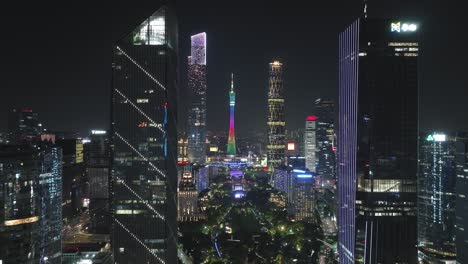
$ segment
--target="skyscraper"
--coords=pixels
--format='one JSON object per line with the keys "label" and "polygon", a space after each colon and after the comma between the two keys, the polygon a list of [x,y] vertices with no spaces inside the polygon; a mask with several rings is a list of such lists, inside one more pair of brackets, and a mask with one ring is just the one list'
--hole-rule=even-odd
{"label": "skyscraper", "polygon": [[62,152],[61,148],[47,143],[44,143],[39,146],[38,152],[40,165],[39,186],[40,208],[40,257],[40,263],[62,264],[62,224],[63,220],[62,215]]}
{"label": "skyscraper", "polygon": [[177,182],[177,134],[176,129],[177,89],[177,23],[173,8],[162,6],[150,16],[128,36],[118,41],[114,48],[113,73],[111,141],[112,181],[110,192],[112,202],[113,228],[111,239],[115,263],[176,263],[177,213],[176,198]]}
{"label": "skyscraper", "polygon": [[456,164],[457,168],[456,191],[457,195],[456,206],[456,236],[457,258],[457,264],[468,263],[468,239],[468,133],[464,133],[458,133],[456,140]]}
{"label": "skyscraper", "polygon": [[192,221],[198,221],[202,219],[202,215],[199,210],[198,205],[198,192],[194,180],[193,174],[187,171],[183,173],[183,174],[179,184],[178,195],[178,216],[177,218],[179,222]]}
{"label": "skyscraper", "polygon": [[0,216],[2,220],[0,227],[0,258],[4,263],[26,263],[28,264],[39,263],[40,259],[40,220],[41,208],[39,192],[39,184],[40,166],[37,153],[31,146],[25,146],[12,145],[10,146],[0,146],[0,181],[2,192],[0,192]]}
{"label": "skyscraper", "polygon": [[0,146],[0,183],[2,191],[0,197],[0,205],[2,209],[0,214],[2,221],[0,228],[0,237],[2,242],[0,248],[0,259],[7,263],[61,263],[62,201],[62,169],[61,148],[48,144],[33,145],[18,145]]}
{"label": "skyscraper", "polygon": [[206,109],[207,91],[206,68],[206,34],[205,32],[191,36],[191,55],[188,59],[188,85],[191,95],[191,106],[189,110],[189,122],[188,127],[189,131],[188,140],[188,157],[190,162],[204,163],[206,158]]}
{"label": "skyscraper", "polygon": [[101,130],[92,130],[90,138],[91,142],[87,144],[88,150],[88,155],[86,167],[86,171],[89,183],[89,200],[90,198],[89,210],[91,218],[91,232],[96,233],[110,233],[110,219],[109,197],[110,155],[110,146],[109,137],[107,131]]}
{"label": "skyscraper", "polygon": [[317,99],[315,102],[315,111],[318,117],[316,128],[317,159],[316,173],[327,183],[334,180],[336,176],[335,168],[336,162],[335,152],[336,148],[335,143],[335,102],[330,100]]}
{"label": "skyscraper", "polygon": [[315,116],[309,116],[306,118],[305,125],[304,142],[306,162],[306,168],[307,168],[311,171],[315,172],[316,170],[317,161],[316,154],[317,150],[316,131],[316,123],[318,118]]}
{"label": "skyscraper", "polygon": [[235,105],[235,97],[233,73],[231,75],[231,89],[229,93],[230,111],[229,133],[228,138],[227,155],[230,156],[234,157],[236,154],[236,148],[235,133],[235,129],[234,125],[235,121],[234,117]]}
{"label": "skyscraper", "polygon": [[300,221],[312,221],[315,206],[314,189],[315,180],[312,173],[307,170],[293,169],[290,173],[292,184],[293,199],[290,203],[293,207],[294,216],[295,220]]}
{"label": "skyscraper", "polygon": [[418,198],[418,250],[419,259],[424,263],[455,263],[456,257],[455,232],[455,207],[456,197],[455,184],[456,180],[455,149],[455,137],[449,134],[440,132],[421,133],[419,145]]}
{"label": "skyscraper", "polygon": [[417,257],[417,205],[418,99],[418,24],[403,20],[365,19],[357,19],[339,36],[339,91],[338,176],[339,204],[338,212],[339,236],[338,249],[341,263],[417,263]]}
{"label": "skyscraper", "polygon": [[39,122],[37,113],[30,109],[14,109],[9,113],[8,124],[9,134],[10,138],[10,142],[16,143],[29,142],[33,140],[37,140],[41,132],[41,126],[42,126]]}
{"label": "skyscraper", "polygon": [[268,116],[267,120],[268,130],[267,153],[267,166],[270,172],[272,171],[277,167],[281,165],[285,157],[285,126],[284,103],[283,78],[283,64],[277,60],[269,64],[269,81],[268,104]]}

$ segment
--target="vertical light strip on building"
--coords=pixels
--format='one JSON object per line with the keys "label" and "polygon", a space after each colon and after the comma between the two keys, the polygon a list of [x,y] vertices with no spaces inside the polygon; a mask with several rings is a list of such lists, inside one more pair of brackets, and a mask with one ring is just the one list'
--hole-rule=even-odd
{"label": "vertical light strip on building", "polygon": [[339,36],[339,99],[338,166],[339,214],[338,212],[339,235],[339,243],[338,247],[341,264],[354,263],[355,237],[355,203],[356,183],[357,119],[358,70],[359,50],[359,27],[360,21],[358,20],[347,29]]}

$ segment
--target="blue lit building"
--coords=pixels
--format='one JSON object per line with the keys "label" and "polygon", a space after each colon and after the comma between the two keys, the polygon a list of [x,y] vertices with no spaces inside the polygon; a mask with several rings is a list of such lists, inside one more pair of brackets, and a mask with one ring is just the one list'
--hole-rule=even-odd
{"label": "blue lit building", "polygon": [[41,166],[41,172],[39,176],[40,215],[40,263],[53,263],[60,264],[62,259],[62,177],[62,151],[60,147],[46,144],[41,145],[39,154]]}
{"label": "blue lit building", "polygon": [[418,80],[419,24],[406,20],[374,19],[365,18],[354,21],[339,37],[339,88],[337,176],[339,197],[338,208],[338,242],[339,260],[341,264],[354,263],[374,264],[379,263],[417,263],[417,172],[418,134]]}

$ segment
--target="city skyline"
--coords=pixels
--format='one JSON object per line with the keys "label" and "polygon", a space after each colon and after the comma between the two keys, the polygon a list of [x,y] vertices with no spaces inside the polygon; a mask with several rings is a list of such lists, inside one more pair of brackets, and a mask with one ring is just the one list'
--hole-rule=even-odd
{"label": "city skyline", "polygon": [[[297,102],[294,107],[286,107],[287,129],[302,128],[302,119],[313,111],[307,98],[323,97],[336,99],[337,77],[335,62],[337,55],[336,35],[361,12],[359,1],[341,3],[342,8],[336,8],[334,4],[321,3],[309,14],[301,10],[300,6],[288,7],[289,13],[296,12],[295,17],[285,16],[285,25],[274,23],[267,27],[273,17],[281,15],[283,7],[274,4],[265,12],[260,12],[260,7],[254,4],[249,10],[241,9],[243,2],[227,10],[211,0],[195,4],[188,1],[178,1],[178,11],[180,19],[180,65],[188,54],[189,36],[204,30],[211,36],[208,41],[211,55],[207,58],[208,64],[216,65],[216,72],[208,75],[209,92],[207,121],[209,130],[224,131],[226,124],[222,120],[230,111],[224,107],[229,102],[221,88],[229,80],[231,71],[236,72],[239,98],[237,116],[242,121],[235,125],[237,132],[243,133],[251,128],[261,130],[263,126],[254,121],[266,117],[267,106],[264,101],[267,85],[266,78],[268,71],[264,64],[278,57],[286,66],[285,83],[288,87],[285,99]],[[116,17],[107,17],[96,11],[86,11],[93,23],[79,20],[70,22],[69,31],[59,30],[60,34],[52,33],[47,41],[25,50],[22,45],[2,44],[10,52],[6,55],[4,67],[8,64],[10,74],[2,81],[6,96],[0,97],[0,120],[6,120],[6,112],[15,107],[27,107],[41,113],[44,127],[55,130],[78,131],[83,134],[94,128],[107,129],[109,81],[102,77],[108,74],[111,55],[108,51],[114,41],[131,29],[128,25],[137,24],[155,8],[149,1],[134,9],[118,4],[114,6]],[[464,40],[459,41],[456,32],[456,15],[449,17],[442,4],[417,2],[403,4],[402,0],[383,4],[370,1],[369,6],[371,17],[411,16],[423,21],[425,33],[422,37],[424,44],[421,64],[424,69],[421,79],[420,124],[422,128],[442,128],[452,130],[468,130],[468,123],[461,110],[463,99],[467,97],[466,82],[457,76],[463,76],[460,68],[467,55],[457,53],[463,46]],[[65,14],[75,15],[84,12],[78,5],[75,10],[64,9],[47,17],[36,17],[36,21],[48,32],[52,21],[64,19]],[[81,56],[82,49],[90,39],[100,43],[88,54]],[[109,33],[103,34],[95,28],[95,24],[114,25]],[[254,29],[265,29],[260,38],[253,34],[247,25],[254,25]],[[186,66],[181,65],[181,91],[184,91]],[[31,58],[31,67],[22,68],[22,58]],[[261,102],[255,105],[254,118],[246,118],[252,113],[247,109],[257,101]],[[4,28],[7,35],[18,36],[13,28]],[[59,65],[69,60],[76,62],[65,69]],[[55,44],[57,39],[66,40],[66,48]],[[244,15],[241,24],[234,16],[239,12]],[[76,54],[65,55],[70,48],[76,50]],[[274,34],[278,30],[285,36],[280,38]],[[84,39],[74,39],[78,31]],[[25,74],[31,77],[26,79],[17,77]],[[70,115],[76,122],[66,122]],[[431,10],[431,16],[425,15],[425,10]],[[289,43],[287,39],[300,40],[301,44],[296,41]],[[25,93],[31,94],[28,98],[21,97]],[[58,72],[52,76],[44,72]],[[6,125],[1,125],[0,130],[6,130]],[[319,25],[313,29],[308,25]],[[325,17],[328,23],[321,23]],[[444,107],[444,113],[437,110]],[[47,64],[37,64],[44,60]],[[316,42],[317,36],[322,41]],[[449,64],[446,57],[451,57]],[[296,30],[287,31],[291,27]],[[444,94],[439,96],[443,88]]]}
{"label": "city skyline", "polygon": [[468,191],[468,118],[465,114],[468,82],[464,77],[465,45],[455,14],[459,8],[421,0],[415,2],[363,0],[318,3],[312,10],[307,4],[272,3],[265,7],[262,3],[176,0],[155,0],[136,4],[121,3],[89,9],[57,7],[36,16],[27,9],[22,14],[35,21],[40,36],[20,21],[26,41],[17,32],[4,31],[14,41],[4,41],[5,63],[0,64],[6,75],[0,105],[0,189],[0,237],[5,241],[0,248],[0,263],[150,263],[284,263],[351,264],[358,263],[457,264],[466,263]]}

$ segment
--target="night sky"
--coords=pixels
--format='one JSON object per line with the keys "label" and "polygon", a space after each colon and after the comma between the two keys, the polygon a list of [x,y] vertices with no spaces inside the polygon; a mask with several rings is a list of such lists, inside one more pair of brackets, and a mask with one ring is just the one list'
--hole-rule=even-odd
{"label": "night sky", "polygon": [[[284,85],[286,97],[286,115],[287,127],[293,129],[303,127],[305,115],[313,114],[313,102],[317,97],[336,99],[338,86],[338,34],[361,13],[361,6],[358,0],[326,1],[274,1],[228,1],[178,0],[177,7],[179,22],[180,84],[182,92],[186,92],[186,58],[189,53],[189,35],[207,31],[208,97],[207,128],[217,131],[228,129],[228,97],[230,72],[234,71],[237,90],[236,129],[241,133],[265,128],[267,103],[268,63],[277,58],[285,64]],[[37,111],[45,127],[52,130],[77,131],[85,135],[91,128],[108,128],[112,48],[113,42],[126,34],[157,9],[156,1],[131,1],[96,4],[90,1],[79,1],[58,5],[43,1],[39,4],[2,8],[0,19],[2,38],[1,42],[0,115],[0,131],[6,131],[8,111],[14,107],[27,107]],[[468,87],[466,63],[468,59],[467,23],[463,9],[458,5],[448,4],[456,1],[384,1],[370,1],[369,17],[408,17],[422,22],[420,69],[420,127],[454,130],[468,130]],[[182,93],[180,121],[182,129],[186,122],[184,113],[188,100]]]}

